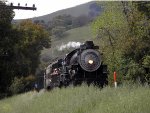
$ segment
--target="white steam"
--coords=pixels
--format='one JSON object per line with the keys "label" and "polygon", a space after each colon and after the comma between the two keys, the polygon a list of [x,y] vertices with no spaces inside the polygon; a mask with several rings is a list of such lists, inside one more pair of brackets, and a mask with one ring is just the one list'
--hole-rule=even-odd
{"label": "white steam", "polygon": [[79,48],[81,44],[80,42],[68,42],[67,44],[63,44],[59,47],[58,48],[59,52],[60,51],[67,49],[74,48]]}

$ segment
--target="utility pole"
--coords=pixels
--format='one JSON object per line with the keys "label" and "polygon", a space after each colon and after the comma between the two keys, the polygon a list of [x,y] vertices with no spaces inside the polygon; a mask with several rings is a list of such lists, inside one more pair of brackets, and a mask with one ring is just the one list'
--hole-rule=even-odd
{"label": "utility pole", "polygon": [[[20,10],[33,10],[33,11],[38,9],[36,8],[34,3],[32,7],[28,7],[26,2],[25,6],[21,6],[19,2],[18,5],[18,6],[13,5],[13,3],[12,3],[5,5],[0,3],[0,9],[3,8],[17,9]],[[9,56],[7,51],[1,52],[0,50],[0,57],[4,57],[4,58]],[[6,0],[4,0],[4,1],[5,1]]]}
{"label": "utility pole", "polygon": [[[20,6],[20,3],[18,3],[18,6],[13,5],[13,3],[10,3],[10,5],[5,5],[9,8],[13,9],[17,9],[20,10],[18,9],[23,10],[33,10],[33,11],[38,9],[36,8],[34,3],[32,7],[28,7],[26,2],[25,6]],[[1,4],[0,3],[0,5],[1,5]]]}

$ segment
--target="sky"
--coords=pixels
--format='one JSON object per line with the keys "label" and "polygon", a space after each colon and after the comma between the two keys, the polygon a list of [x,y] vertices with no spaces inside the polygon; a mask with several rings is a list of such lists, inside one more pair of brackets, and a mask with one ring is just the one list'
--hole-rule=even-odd
{"label": "sky", "polygon": [[34,3],[37,8],[37,10],[36,11],[28,10],[16,10],[15,8],[14,12],[15,10],[15,15],[14,19],[24,19],[29,18],[36,17],[52,13],[59,10],[64,9],[78,5],[88,2],[92,1],[94,0],[6,0],[8,1],[7,4],[10,4],[12,1],[13,5],[18,5],[19,2],[21,6],[25,6],[26,2],[27,4],[27,6],[32,7],[32,6]]}

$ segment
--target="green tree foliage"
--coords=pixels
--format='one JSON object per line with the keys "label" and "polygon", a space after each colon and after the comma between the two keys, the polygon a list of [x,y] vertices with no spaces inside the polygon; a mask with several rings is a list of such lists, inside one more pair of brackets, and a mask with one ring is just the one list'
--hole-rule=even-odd
{"label": "green tree foliage", "polygon": [[144,59],[143,57],[143,62],[142,63],[145,68],[149,68],[150,66],[150,56],[149,55],[145,55]]}
{"label": "green tree foliage", "polygon": [[[1,28],[7,28],[7,29],[11,27],[10,22],[11,24],[11,20],[12,20],[14,16],[14,12],[9,8],[6,6],[5,2],[0,1],[0,27],[1,27],[0,31],[3,32],[1,31],[6,30]],[[1,36],[2,36],[2,35],[1,34]]]}
{"label": "green tree foliage", "polygon": [[11,86],[10,87],[10,91],[14,94],[20,93],[24,91],[25,86],[24,82],[24,78],[23,77],[19,78],[15,77],[13,81],[12,82]]}
{"label": "green tree foliage", "polygon": [[[11,58],[12,54],[12,45],[11,47],[12,43],[11,43],[14,39],[14,37],[11,37],[10,39],[10,35],[13,31],[14,32],[11,27],[11,21],[14,16],[14,14],[12,10],[8,8],[5,4],[5,2],[0,1],[0,94],[5,93],[6,90],[7,92],[7,86],[10,85],[11,77],[12,79],[11,74],[14,72],[10,70],[11,68],[12,64],[8,62],[12,60]],[[9,69],[10,71],[8,72]]]}
{"label": "green tree foliage", "polygon": [[48,30],[48,24],[43,20],[34,20],[34,23],[37,24],[38,24],[44,27],[44,29]]}
{"label": "green tree foliage", "polygon": [[35,69],[36,69],[39,63],[39,58],[40,52],[43,48],[43,47],[47,48],[50,47],[50,39],[49,35],[42,27],[42,26],[35,24],[34,24],[29,20],[28,20],[21,22],[17,27],[18,31],[19,30],[21,34],[20,38],[22,39],[19,42],[18,52],[20,53],[17,53],[18,57],[17,59],[21,61],[19,61],[20,63],[18,64],[22,64],[23,67],[26,67],[26,73],[24,73],[24,75],[27,74],[25,75],[33,74],[35,73]]}
{"label": "green tree foliage", "polygon": [[[103,55],[105,63],[108,64],[108,68],[109,68],[110,75],[113,75],[113,72],[117,69],[122,67],[119,67],[123,64],[124,60],[122,58],[122,54],[120,50],[119,52],[120,45],[121,47],[120,43],[118,46],[118,44],[120,37],[125,37],[127,33],[127,22],[125,18],[125,14],[124,16],[122,12],[121,2],[105,2],[101,3],[102,8],[103,6],[104,11],[93,23],[93,30],[96,35],[96,38],[98,38],[100,42],[101,51],[103,51]],[[110,82],[112,82],[113,77],[111,76],[109,76]],[[120,81],[122,78],[123,77],[119,76],[120,78],[119,77]],[[122,35],[123,34],[125,35]],[[117,73],[118,75],[118,72]]]}
{"label": "green tree foliage", "polygon": [[[94,22],[93,23],[94,32],[96,35],[98,39],[99,37],[101,42],[100,42],[102,50],[103,50],[105,62],[107,63],[109,67],[110,75],[112,75],[113,75],[113,71],[117,71],[119,79],[121,79],[117,81],[120,81],[124,79],[128,79],[136,81],[138,79],[142,82],[144,82],[148,80],[147,74],[144,67],[142,65],[145,60],[146,56],[150,54],[150,50],[149,43],[150,43],[149,28],[150,28],[149,19],[146,12],[141,9],[145,7],[150,3],[146,1],[146,6],[142,5],[141,6],[142,2],[104,2],[100,5],[104,6],[104,11],[102,15]],[[126,74],[126,77],[122,76]],[[110,80],[112,80],[112,76],[110,78]],[[139,11],[139,7],[141,7],[140,9]]]}
{"label": "green tree foliage", "polygon": [[[91,19],[90,15],[81,15],[77,17],[73,17],[70,15],[65,14],[61,15],[59,15],[53,18],[51,22],[50,20],[48,23],[48,29],[52,35],[54,35],[56,37],[63,37],[65,33],[65,31],[69,30],[70,29],[83,26],[89,23],[91,20],[92,19],[96,16],[95,12],[94,13],[94,15]],[[39,23],[39,21],[34,21],[37,23]],[[93,10],[95,11],[95,10],[97,9]]]}
{"label": "green tree foliage", "polygon": [[[142,6],[140,5],[144,3],[142,2],[131,2],[131,4],[126,4],[131,7],[132,11],[127,12],[126,16],[127,15],[128,15],[127,18],[129,26],[130,31],[128,32],[128,36],[124,41],[124,45],[122,51],[123,49],[123,58],[128,60],[127,66],[129,63],[129,66],[133,68],[132,70],[137,73],[132,73],[131,69],[129,69],[126,74],[131,76],[129,77],[135,81],[138,79],[139,80],[142,82],[149,82],[150,78],[150,76],[148,76],[146,75],[150,72],[147,72],[145,67],[143,67],[143,59],[148,55],[150,55],[150,45],[149,47],[150,40],[150,36],[149,32],[150,26],[149,19],[146,12],[144,10],[145,8],[149,3],[150,2],[146,2],[146,5],[142,5]],[[139,7],[142,7],[143,9],[143,11],[139,10]],[[143,12],[144,11],[144,14]]]}
{"label": "green tree foliage", "polygon": [[71,29],[72,25],[72,17],[73,16],[69,15],[63,14],[65,15],[59,15],[53,18],[52,21],[47,22],[50,24],[48,26],[50,27],[48,29],[51,31],[52,35],[56,36],[57,37],[62,37],[63,36],[65,31],[69,29]]}
{"label": "green tree foliage", "polygon": [[10,90],[12,94],[16,94],[31,90],[33,90],[33,87],[36,80],[35,76],[31,75],[30,75],[26,77],[21,76],[23,77],[14,77],[14,79],[13,79],[11,84],[9,88],[9,90]]}
{"label": "green tree foliage", "polygon": [[[0,76],[0,96],[3,92],[3,94],[8,95],[9,90],[14,88],[12,87],[21,87],[23,86],[18,86],[22,77],[24,78],[25,87],[29,87],[33,81],[33,80],[28,79],[29,75],[35,75],[36,68],[37,68],[40,62],[39,61],[40,51],[44,48],[49,48],[50,46],[50,39],[49,34],[41,25],[35,24],[28,20],[22,22],[17,25],[12,25],[11,22],[13,18],[14,14],[12,10],[7,7],[4,3],[0,1]],[[8,87],[12,86],[11,87],[11,88]],[[20,91],[20,89],[17,90]]]}

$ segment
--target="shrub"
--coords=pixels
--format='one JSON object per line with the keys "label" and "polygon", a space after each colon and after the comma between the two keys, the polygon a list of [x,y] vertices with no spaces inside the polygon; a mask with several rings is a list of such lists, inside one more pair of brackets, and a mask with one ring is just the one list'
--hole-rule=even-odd
{"label": "shrub", "polygon": [[11,85],[10,88],[9,88],[12,94],[16,94],[20,93],[24,91],[25,85],[24,81],[25,81],[23,77],[19,78],[15,77],[14,80],[13,80]]}

